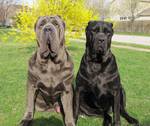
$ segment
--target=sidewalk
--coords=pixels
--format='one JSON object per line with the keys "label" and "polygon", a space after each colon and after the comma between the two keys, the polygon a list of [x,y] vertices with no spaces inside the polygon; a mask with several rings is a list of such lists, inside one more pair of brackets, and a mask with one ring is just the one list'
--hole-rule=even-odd
{"label": "sidewalk", "polygon": [[112,39],[112,41],[114,41],[122,43],[124,43],[137,44],[142,45],[146,45],[150,46],[150,37],[140,36],[126,35],[121,35],[115,34]]}

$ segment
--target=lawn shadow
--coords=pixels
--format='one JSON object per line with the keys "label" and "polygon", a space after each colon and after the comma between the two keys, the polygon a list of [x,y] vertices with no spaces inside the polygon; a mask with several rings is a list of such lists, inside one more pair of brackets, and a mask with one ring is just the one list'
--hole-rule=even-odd
{"label": "lawn shadow", "polygon": [[76,47],[72,46],[68,46],[67,49],[70,51],[75,51],[80,50]]}
{"label": "lawn shadow", "polygon": [[37,48],[36,45],[31,45],[27,47],[26,50],[28,54],[31,54],[35,52]]}
{"label": "lawn shadow", "polygon": [[34,126],[63,126],[63,122],[59,119],[54,116],[52,116],[48,118],[43,117],[35,119],[34,118],[33,125]]}
{"label": "lawn shadow", "polygon": [[150,126],[150,120],[147,120],[143,121],[144,122],[140,125],[143,126]]}

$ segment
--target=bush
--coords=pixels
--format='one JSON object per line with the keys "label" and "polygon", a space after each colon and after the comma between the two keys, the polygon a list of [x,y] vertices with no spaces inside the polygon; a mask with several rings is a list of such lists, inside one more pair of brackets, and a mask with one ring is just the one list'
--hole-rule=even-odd
{"label": "bush", "polygon": [[67,37],[79,37],[84,30],[86,25],[88,21],[92,19],[96,19],[97,17],[96,15],[94,16],[93,12],[85,7],[84,0],[37,0],[35,4],[32,7],[32,9],[23,7],[22,11],[19,13],[18,14],[16,20],[17,18],[17,28],[24,34],[28,34],[22,38],[21,37],[22,41],[27,41],[33,39],[35,39],[34,29],[34,25],[36,21],[39,16],[52,15],[60,15],[64,20],[66,24],[67,28],[66,34],[67,32]]}

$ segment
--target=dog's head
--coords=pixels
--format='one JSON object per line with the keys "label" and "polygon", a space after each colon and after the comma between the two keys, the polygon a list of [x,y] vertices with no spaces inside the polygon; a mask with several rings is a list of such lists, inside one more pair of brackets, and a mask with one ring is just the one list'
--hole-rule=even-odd
{"label": "dog's head", "polygon": [[111,44],[111,39],[113,35],[113,24],[111,23],[106,22],[102,21],[91,21],[88,24],[87,28],[86,26],[86,48],[89,54],[92,58],[93,59],[95,59],[100,58],[100,57],[105,55],[110,48]]}
{"label": "dog's head", "polygon": [[40,50],[40,54],[42,58],[46,58],[50,56],[53,60],[56,56],[57,58],[58,52],[60,47],[64,45],[65,37],[64,39],[65,26],[64,21],[59,17],[61,16],[43,16],[38,18],[36,23],[35,24],[35,29],[38,45]]}

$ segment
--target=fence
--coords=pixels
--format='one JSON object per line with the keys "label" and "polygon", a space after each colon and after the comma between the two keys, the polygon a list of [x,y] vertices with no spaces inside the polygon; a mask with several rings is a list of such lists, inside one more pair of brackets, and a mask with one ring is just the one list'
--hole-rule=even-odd
{"label": "fence", "polygon": [[117,32],[132,32],[141,33],[145,33],[148,34],[146,33],[150,34],[150,21],[135,21],[133,24],[133,26],[130,21],[123,21],[121,22],[117,22],[115,28],[114,27],[116,33]]}

